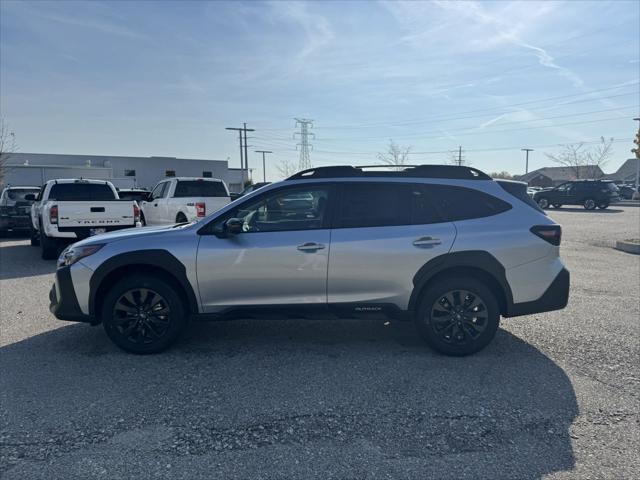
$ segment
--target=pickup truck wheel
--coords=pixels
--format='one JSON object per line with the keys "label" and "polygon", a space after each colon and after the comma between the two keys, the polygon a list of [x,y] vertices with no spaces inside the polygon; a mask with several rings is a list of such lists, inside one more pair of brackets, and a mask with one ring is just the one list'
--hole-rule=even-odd
{"label": "pickup truck wheel", "polygon": [[187,223],[188,221],[185,215],[181,212],[177,214],[176,219],[176,223]]}
{"label": "pickup truck wheel", "polygon": [[47,236],[44,232],[41,224],[40,233],[41,258],[45,260],[53,260],[57,258],[58,249],[58,245],[56,240],[52,238]]}
{"label": "pickup truck wheel", "polygon": [[145,214],[141,212],[140,215],[140,219],[142,226],[146,226],[146,221],[144,215]]}
{"label": "pickup truck wheel", "polygon": [[30,225],[30,245],[33,246],[39,246],[40,244],[39,238],[38,231],[33,228],[33,225]]}
{"label": "pickup truck wheel", "polygon": [[590,198],[584,200],[583,205],[586,210],[594,210],[596,207],[596,203],[594,199]]}
{"label": "pickup truck wheel", "polygon": [[453,356],[464,356],[477,352],[489,344],[494,337],[498,328],[500,315],[498,303],[495,294],[482,282],[474,278],[456,277],[447,277],[428,287],[422,297],[415,320],[418,328],[427,344],[440,353]]}
{"label": "pickup truck wheel", "polygon": [[542,197],[538,199],[537,202],[540,208],[545,209],[547,209],[548,208],[550,204],[548,199],[546,197]]}
{"label": "pickup truck wheel", "polygon": [[128,352],[138,354],[149,354],[163,351],[174,343],[187,326],[186,309],[174,286],[160,278],[143,275],[135,275],[118,281],[107,293],[102,307],[101,316],[104,328],[110,339],[119,347]]}

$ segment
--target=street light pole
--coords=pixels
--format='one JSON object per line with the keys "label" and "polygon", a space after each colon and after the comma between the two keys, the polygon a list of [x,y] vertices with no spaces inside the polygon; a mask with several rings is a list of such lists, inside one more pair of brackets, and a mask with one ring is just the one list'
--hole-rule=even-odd
{"label": "street light pole", "polygon": [[[637,141],[638,145],[634,152],[637,161],[636,164],[636,177],[635,186],[636,194],[640,194],[640,124],[639,124],[637,136]],[[640,117],[638,117],[633,120],[640,122]]]}
{"label": "street light pole", "polygon": [[526,152],[526,161],[525,172],[525,176],[528,172],[529,158],[529,152],[534,151],[533,149],[529,148],[524,148],[520,150]]}
{"label": "street light pole", "polygon": [[265,158],[265,154],[268,153],[274,153],[271,151],[265,151],[259,150],[261,151],[254,151],[257,153],[262,153],[263,172],[263,182],[267,183],[266,182],[266,177]]}

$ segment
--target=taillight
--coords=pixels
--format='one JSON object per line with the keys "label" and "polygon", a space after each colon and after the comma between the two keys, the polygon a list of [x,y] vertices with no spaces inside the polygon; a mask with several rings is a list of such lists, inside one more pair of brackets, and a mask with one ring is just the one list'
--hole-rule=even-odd
{"label": "taillight", "polygon": [[206,204],[203,202],[197,202],[196,205],[196,211],[197,217],[205,217],[206,215]]}
{"label": "taillight", "polygon": [[50,207],[49,216],[49,220],[51,224],[58,224],[58,205],[54,205]]}
{"label": "taillight", "polygon": [[530,230],[531,232],[540,238],[555,246],[559,246],[561,242],[561,227],[558,225],[539,225],[533,226]]}
{"label": "taillight", "polygon": [[133,210],[134,222],[136,222],[140,221],[140,210],[137,204],[135,202],[133,205]]}

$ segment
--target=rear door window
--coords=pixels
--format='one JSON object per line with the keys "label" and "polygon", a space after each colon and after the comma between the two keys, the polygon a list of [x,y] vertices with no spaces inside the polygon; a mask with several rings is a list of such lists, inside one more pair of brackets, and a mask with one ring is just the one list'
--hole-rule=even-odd
{"label": "rear door window", "polygon": [[340,204],[337,210],[334,228],[359,228],[389,226],[429,224],[441,221],[437,212],[429,200],[424,185],[404,183],[357,183],[343,184]]}
{"label": "rear door window", "polygon": [[225,187],[222,182],[210,181],[201,181],[195,180],[193,181],[178,181],[174,193],[174,198],[187,197],[227,197],[228,195]]}
{"label": "rear door window", "polygon": [[54,184],[49,193],[49,200],[66,201],[104,201],[115,200],[116,196],[110,186],[105,184],[75,183],[66,183],[64,184]]}

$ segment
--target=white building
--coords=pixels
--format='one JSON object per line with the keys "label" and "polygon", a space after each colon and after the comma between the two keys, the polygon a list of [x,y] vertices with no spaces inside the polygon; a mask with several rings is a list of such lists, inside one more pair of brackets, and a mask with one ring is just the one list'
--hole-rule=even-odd
{"label": "white building", "polygon": [[15,185],[40,185],[50,179],[63,178],[81,178],[108,179],[118,187],[140,187],[151,188],[161,179],[174,176],[211,177],[224,180],[231,192],[241,192],[241,169],[229,169],[227,160],[204,160],[169,157],[135,157],[22,153],[11,153],[7,161],[5,183]]}

